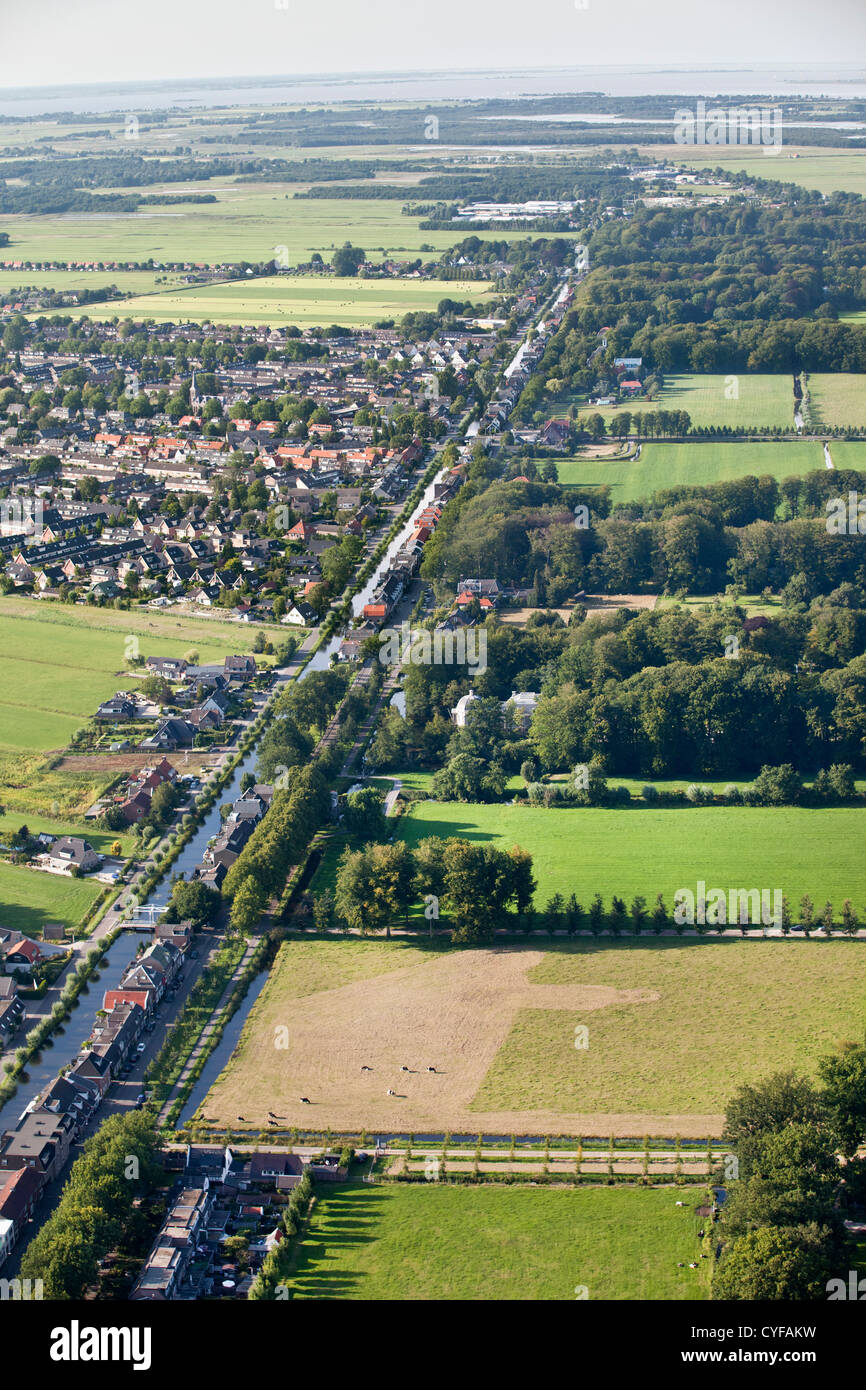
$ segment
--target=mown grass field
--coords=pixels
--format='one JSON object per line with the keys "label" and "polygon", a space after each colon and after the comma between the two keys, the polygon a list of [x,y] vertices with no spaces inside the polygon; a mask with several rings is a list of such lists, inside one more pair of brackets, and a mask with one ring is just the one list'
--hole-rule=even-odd
{"label": "mown grass field", "polygon": [[119,303],[85,306],[84,311],[90,318],[110,318],[117,314],[135,319],[153,318],[158,321],[211,321],[229,323],[281,325],[328,325],[335,322],[347,326],[368,325],[384,318],[399,319],[408,312],[435,310],[439,302],[446,297],[468,298],[486,309],[491,303],[488,283],[474,281],[469,286],[452,281],[399,279],[373,280],[351,277],[336,279],[312,275],[287,277],[281,276],[145,295]]}
{"label": "mown grass field", "polygon": [[821,444],[805,441],[781,442],[702,442],[671,444],[656,442],[644,443],[639,461],[571,459],[557,460],[558,476],[561,483],[580,486],[610,486],[613,503],[648,497],[657,491],[681,485],[701,485],[749,475],[772,475],[779,479],[825,468]]}
{"label": "mown grass field", "polygon": [[531,854],[537,883],[536,906],[542,906],[556,891],[566,896],[573,891],[586,907],[597,890],[605,898],[642,894],[652,903],[660,890],[672,909],[674,892],[702,881],[724,889],[744,887],[781,888],[795,904],[805,892],[821,903],[828,898],[839,908],[847,895],[862,914],[866,908],[866,865],[862,852],[866,811],[853,807],[806,809],[797,807],[585,808],[562,809],[427,801],[416,803],[400,822],[400,833],[411,846],[428,836],[456,836],[509,848],[517,843]]}
{"label": "mown grass field", "polygon": [[673,1189],[602,1188],[454,1187],[432,1183],[407,1187],[354,1184],[323,1193],[317,1199],[312,1221],[298,1252],[295,1276],[290,1281],[295,1298],[411,1301],[574,1300],[579,1286],[586,1288],[590,1300],[667,1300],[708,1298],[710,1261],[700,1261],[699,1218],[694,1214],[704,1195],[699,1187],[683,1188],[684,1208],[676,1207]]}
{"label": "mown grass field", "polygon": [[46,923],[62,923],[69,927],[77,926],[87,910],[106,885],[97,882],[51,874],[36,870],[0,863],[0,922],[3,926],[38,937]]}
{"label": "mown grass field", "polygon": [[183,656],[196,650],[202,663],[222,661],[227,654],[250,651],[255,634],[236,624],[221,626],[206,621],[183,619],[149,610],[108,610],[8,597],[0,598],[3,661],[0,665],[0,750],[39,751],[64,748],[78,728],[89,721],[97,706],[120,689],[134,688],[137,679],[128,662],[136,641],[141,655]]}
{"label": "mown grass field", "polygon": [[[640,1003],[618,1002],[583,1016],[554,1009],[522,1008],[470,1108],[480,1113],[528,1108],[589,1114],[650,1112],[675,1117],[670,1134],[682,1118],[721,1109],[736,1086],[778,1069],[794,1068],[813,1074],[819,1058],[841,1040],[862,1038],[866,1010],[865,945],[858,940],[644,940],[625,941],[564,943],[545,951],[543,962],[527,972],[534,985],[583,987],[602,986],[644,992]],[[573,1026],[580,1021],[589,1027],[588,1048],[577,1051]]]}
{"label": "mown grass field", "polygon": [[786,374],[692,374],[667,374],[664,387],[653,400],[639,397],[612,407],[581,406],[581,416],[598,412],[607,420],[627,409],[635,413],[648,413],[661,409],[687,411],[694,426],[767,427],[793,428],[793,397],[792,378]]}
{"label": "mown grass field", "polygon": [[866,429],[866,375],[854,373],[811,374],[808,384],[810,395],[810,415],[808,423],[811,428],[820,429],[836,426]]}

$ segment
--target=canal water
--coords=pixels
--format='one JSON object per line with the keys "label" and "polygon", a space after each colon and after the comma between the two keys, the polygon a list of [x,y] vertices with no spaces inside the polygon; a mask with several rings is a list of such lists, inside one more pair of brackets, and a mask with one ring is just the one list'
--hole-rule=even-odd
{"label": "canal water", "polygon": [[44,1047],[38,1059],[31,1059],[26,1068],[28,1080],[20,1084],[14,1097],[0,1109],[0,1133],[16,1124],[25,1110],[47,1085],[53,1081],[62,1067],[75,1061],[83,1045],[91,1035],[96,1012],[101,1008],[105,991],[117,987],[127,966],[135,957],[142,936],[133,932],[123,932],[115,941],[103,957],[96,977],[89,982],[87,992],[82,992],[69,1018],[63,1025],[63,1034],[53,1034],[53,1045]]}

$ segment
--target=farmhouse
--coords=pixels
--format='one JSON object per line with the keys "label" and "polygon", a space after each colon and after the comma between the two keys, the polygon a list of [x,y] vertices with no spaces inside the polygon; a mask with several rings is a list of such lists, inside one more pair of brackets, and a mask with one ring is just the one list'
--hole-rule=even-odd
{"label": "farmhouse", "polygon": [[55,872],[66,872],[76,869],[83,873],[92,872],[100,866],[102,858],[87,841],[77,837],[63,837],[56,841],[46,856],[48,867]]}

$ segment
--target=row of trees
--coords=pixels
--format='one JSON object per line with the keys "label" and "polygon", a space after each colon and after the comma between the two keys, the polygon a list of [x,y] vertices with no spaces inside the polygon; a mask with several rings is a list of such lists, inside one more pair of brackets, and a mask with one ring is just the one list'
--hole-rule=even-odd
{"label": "row of trees", "polygon": [[81,1155],[73,1165],[54,1211],[25,1250],[21,1264],[21,1277],[42,1280],[46,1300],[79,1300],[96,1278],[100,1259],[116,1246],[122,1236],[134,1242],[136,1225],[147,1233],[145,1214],[139,1209],[140,1198],[163,1180],[163,1170],[158,1158],[158,1142],[153,1121],[143,1112],[109,1117],[85,1143]]}
{"label": "row of trees", "polygon": [[300,862],[312,837],[329,816],[330,802],[327,781],[321,770],[315,764],[292,771],[289,787],[275,790],[271,806],[224,879],[223,893],[231,902],[230,927],[242,935],[251,932],[259,921],[270,898],[283,887],[290,868]]}

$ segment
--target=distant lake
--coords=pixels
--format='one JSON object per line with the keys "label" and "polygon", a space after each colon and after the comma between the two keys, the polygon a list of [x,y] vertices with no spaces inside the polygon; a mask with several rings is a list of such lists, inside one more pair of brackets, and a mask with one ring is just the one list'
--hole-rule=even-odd
{"label": "distant lake", "polygon": [[854,99],[866,97],[866,68],[852,63],[849,68],[767,67],[670,68],[580,67],[534,70],[279,76],[38,88],[0,89],[0,115],[22,117],[69,112],[77,114],[241,106],[255,109],[282,104],[321,102],[436,101],[566,95],[588,92],[617,96],[680,94],[708,97],[727,95],[825,96]]}

